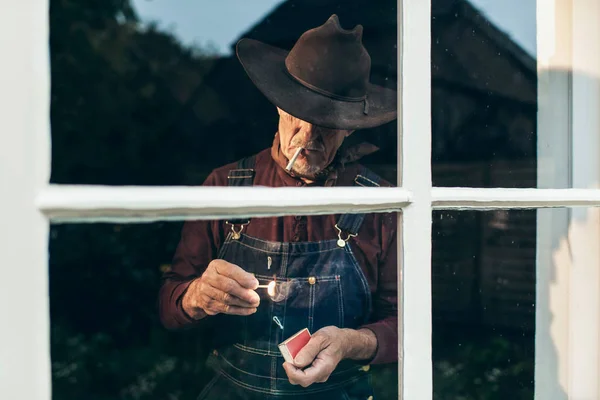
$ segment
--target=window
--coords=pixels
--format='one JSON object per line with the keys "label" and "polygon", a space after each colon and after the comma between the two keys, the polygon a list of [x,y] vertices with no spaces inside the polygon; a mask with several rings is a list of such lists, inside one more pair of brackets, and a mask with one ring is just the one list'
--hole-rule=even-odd
{"label": "window", "polygon": [[[0,250],[5,264],[0,301],[4,318],[0,349],[0,393],[8,398],[50,399],[48,256],[49,223],[166,221],[176,219],[355,211],[375,212],[401,211],[402,240],[399,246],[404,249],[400,268],[400,391],[403,399],[432,399],[432,268],[432,210],[440,216],[447,210],[509,210],[508,219],[522,208],[536,209],[536,250],[535,391],[538,398],[598,398],[600,391],[596,377],[600,375],[600,277],[600,257],[597,252],[599,220],[596,207],[600,206],[598,147],[600,127],[598,118],[600,59],[591,49],[598,48],[600,5],[596,2],[563,1],[538,2],[536,15],[538,44],[537,59],[538,92],[537,189],[432,187],[431,60],[431,18],[437,1],[407,0],[398,2],[399,150],[399,188],[364,190],[322,188],[308,194],[301,189],[271,190],[247,188],[242,201],[233,188],[159,187],[118,187],[48,184],[50,175],[48,27],[47,8],[28,0],[13,3],[1,16],[5,40],[0,43],[5,59],[2,67],[4,88],[0,98],[6,112],[0,123],[4,135],[0,136],[1,183],[5,193],[0,211]],[[498,227],[506,220],[506,214],[486,212]],[[561,262],[557,257],[568,258],[558,271],[546,267],[550,261]]]}

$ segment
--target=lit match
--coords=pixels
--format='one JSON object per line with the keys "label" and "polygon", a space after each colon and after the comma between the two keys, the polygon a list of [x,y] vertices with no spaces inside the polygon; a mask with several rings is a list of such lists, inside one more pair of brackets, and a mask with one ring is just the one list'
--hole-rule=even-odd
{"label": "lit match", "polygon": [[291,170],[299,155],[304,148],[303,147],[299,147],[296,151],[292,158],[290,160],[287,166],[286,165],[286,169],[288,172],[291,171]]}
{"label": "lit match", "polygon": [[257,289],[262,288],[266,288],[269,296],[273,297],[275,296],[275,292],[276,282],[274,281],[272,281],[268,283],[270,284],[262,285],[258,285]]}

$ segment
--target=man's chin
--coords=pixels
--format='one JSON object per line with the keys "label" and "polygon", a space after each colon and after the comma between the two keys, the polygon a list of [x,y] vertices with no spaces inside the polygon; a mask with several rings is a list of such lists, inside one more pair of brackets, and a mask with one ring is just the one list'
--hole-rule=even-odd
{"label": "man's chin", "polygon": [[293,174],[298,177],[311,180],[318,180],[321,176],[323,173],[323,169],[315,167],[309,168],[297,168],[295,165],[292,169]]}

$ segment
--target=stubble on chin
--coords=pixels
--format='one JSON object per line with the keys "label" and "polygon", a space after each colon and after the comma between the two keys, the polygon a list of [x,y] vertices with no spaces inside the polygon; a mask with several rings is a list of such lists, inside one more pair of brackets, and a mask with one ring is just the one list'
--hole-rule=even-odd
{"label": "stubble on chin", "polygon": [[320,167],[312,165],[299,165],[297,164],[292,167],[292,172],[296,175],[300,177],[310,179],[316,179],[323,170]]}

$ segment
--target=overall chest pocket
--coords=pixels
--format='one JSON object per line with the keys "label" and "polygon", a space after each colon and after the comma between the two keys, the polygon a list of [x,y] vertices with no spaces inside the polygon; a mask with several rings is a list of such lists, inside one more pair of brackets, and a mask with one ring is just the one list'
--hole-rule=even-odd
{"label": "overall chest pocket", "polygon": [[344,311],[342,279],[338,274],[331,276],[315,276],[299,278],[293,278],[292,283],[285,304],[284,337],[288,337],[306,327],[312,333],[326,326],[332,325],[342,328],[344,321]]}

